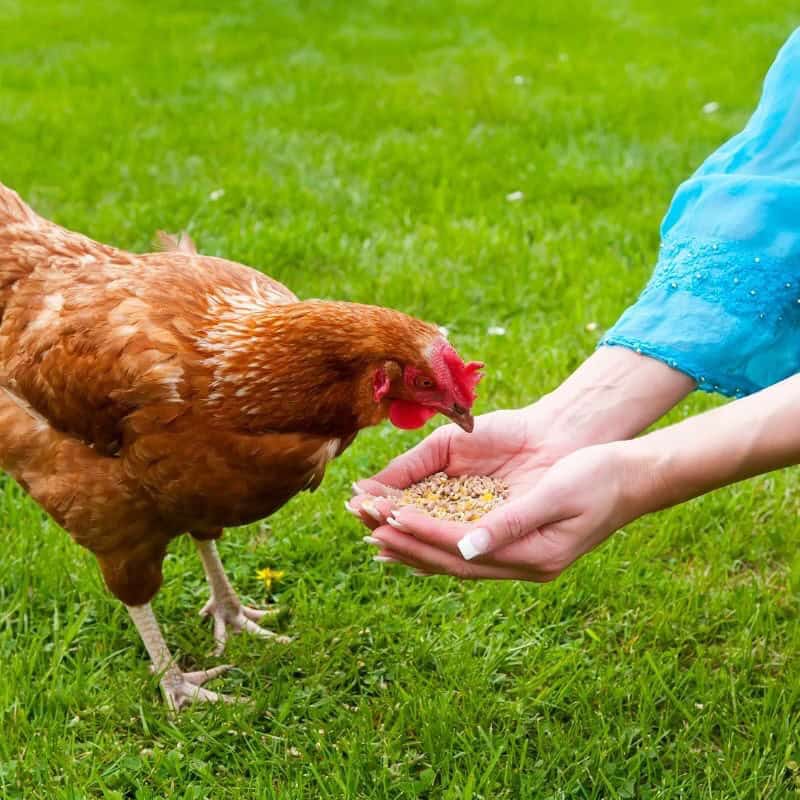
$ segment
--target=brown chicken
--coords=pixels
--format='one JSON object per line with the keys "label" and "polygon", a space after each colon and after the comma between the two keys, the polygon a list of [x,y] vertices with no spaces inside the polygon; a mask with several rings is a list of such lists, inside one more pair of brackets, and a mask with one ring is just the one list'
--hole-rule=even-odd
{"label": "brown chicken", "polygon": [[169,251],[138,255],[100,244],[39,217],[12,191],[0,185],[0,464],[78,543],[94,552],[109,590],[126,605],[148,651],[170,708],[221,698],[201,685],[228,667],[185,674],[173,660],[149,603],[162,583],[162,562],[170,539],[187,532],[194,538],[212,592],[203,612],[213,618],[215,640],[221,653],[229,629],[276,637],[257,624],[266,612],[244,606],[226,577],[215,544],[225,526],[243,525],[271,514],[298,492],[318,486],[327,464],[351,443],[359,430],[388,418],[400,428],[418,427],[438,411],[471,431],[471,410],[482,364],[463,362],[436,327],[393,310],[345,302],[301,301],[281,284],[248,267],[218,258],[199,256],[189,238],[164,237]]}

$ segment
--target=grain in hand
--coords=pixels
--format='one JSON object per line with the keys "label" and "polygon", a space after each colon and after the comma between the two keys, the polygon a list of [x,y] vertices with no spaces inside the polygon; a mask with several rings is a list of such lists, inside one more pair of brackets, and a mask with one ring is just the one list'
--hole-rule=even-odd
{"label": "grain in hand", "polygon": [[509,488],[505,481],[488,476],[468,475],[450,478],[445,472],[438,472],[411,486],[403,491],[397,502],[399,506],[415,506],[434,518],[465,522],[474,522],[504,502],[508,498]]}

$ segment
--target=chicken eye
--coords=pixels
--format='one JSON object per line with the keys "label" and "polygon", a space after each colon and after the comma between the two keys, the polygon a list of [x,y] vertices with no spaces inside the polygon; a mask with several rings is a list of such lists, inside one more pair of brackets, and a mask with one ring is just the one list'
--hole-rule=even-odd
{"label": "chicken eye", "polygon": [[417,376],[414,380],[414,384],[416,388],[421,389],[430,389],[434,387],[434,383],[431,379],[424,376]]}

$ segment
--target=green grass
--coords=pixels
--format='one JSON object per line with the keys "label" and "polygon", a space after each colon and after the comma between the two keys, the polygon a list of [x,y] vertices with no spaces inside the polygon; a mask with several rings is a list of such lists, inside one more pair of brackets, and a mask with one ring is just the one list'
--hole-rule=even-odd
{"label": "green grass", "polygon": [[[460,351],[489,363],[481,409],[526,404],[559,383],[596,345],[588,321],[607,328],[643,285],[655,259],[659,221],[676,186],[713,148],[742,126],[757,99],[763,73],[800,15],[791,0],[545,2],[230,2],[0,0],[0,179],[18,189],[39,211],[98,239],[143,251],[157,228],[188,229],[204,251],[258,265],[305,297],[326,296],[392,305],[448,326]],[[288,571],[272,598],[291,610],[280,626],[298,638],[283,650],[238,636],[227,655],[241,668],[218,685],[253,697],[252,704],[193,709],[170,721],[124,608],[106,593],[91,555],[76,546],[9,482],[0,492],[0,797],[55,800],[85,798],[492,798],[779,798],[792,793],[791,760],[800,760],[800,629],[798,625],[800,480],[794,471],[763,477],[638,522],[549,585],[462,584],[443,578],[420,580],[373,564],[342,504],[351,480],[370,473],[418,437],[383,427],[362,434],[314,495],[299,497],[266,524],[230,532],[221,546],[223,559],[246,599],[266,602],[254,571],[268,564]],[[187,665],[212,663],[210,629],[195,616],[207,593],[191,543],[177,541],[166,563],[166,582],[154,605],[169,639]],[[695,396],[672,413],[674,419],[718,402]],[[488,337],[489,325],[506,326],[506,337]],[[700,111],[711,100],[721,103],[716,115]]]}

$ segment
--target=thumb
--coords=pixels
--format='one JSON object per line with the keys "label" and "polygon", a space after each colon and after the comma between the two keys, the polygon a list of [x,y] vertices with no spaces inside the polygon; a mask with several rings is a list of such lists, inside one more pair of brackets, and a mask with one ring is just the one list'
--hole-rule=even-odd
{"label": "thumb", "polygon": [[552,492],[541,485],[525,495],[506,503],[490,512],[479,521],[479,526],[468,533],[457,543],[458,549],[465,560],[471,560],[479,556],[496,550],[518,540],[548,524],[559,521],[564,515]]}

